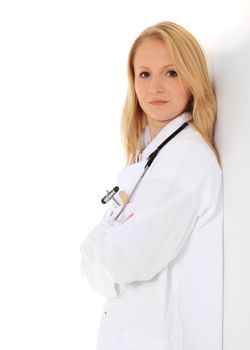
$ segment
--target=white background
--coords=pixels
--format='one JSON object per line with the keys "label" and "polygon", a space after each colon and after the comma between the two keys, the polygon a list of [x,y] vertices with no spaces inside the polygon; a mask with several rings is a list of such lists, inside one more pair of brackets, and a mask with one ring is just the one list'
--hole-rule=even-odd
{"label": "white background", "polygon": [[125,162],[120,139],[120,117],[126,91],[126,68],[128,52],[133,40],[145,27],[164,20],[176,21],[193,33],[206,51],[210,70],[214,77],[219,106],[217,141],[223,160],[225,191],[225,350],[248,350],[250,346],[249,324],[250,320],[249,241],[249,178],[250,174],[249,155],[249,134],[250,24],[250,6],[248,0],[223,1],[213,0],[205,2],[197,0],[184,1],[133,1],[132,5],[125,1],[83,1],[69,0],[17,1],[7,0],[0,3],[0,241],[0,348],[6,350],[13,349],[55,349],[94,350],[99,322],[105,300],[91,289],[80,274],[80,257],[79,246],[105,209],[99,199],[115,185],[118,172]]}

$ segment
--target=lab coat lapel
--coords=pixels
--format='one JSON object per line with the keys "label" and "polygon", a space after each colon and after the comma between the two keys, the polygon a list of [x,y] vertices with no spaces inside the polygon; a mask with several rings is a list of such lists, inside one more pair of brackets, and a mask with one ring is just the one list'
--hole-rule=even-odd
{"label": "lab coat lapel", "polygon": [[183,113],[169,122],[156,136],[154,139],[150,140],[149,126],[145,127],[142,137],[144,138],[144,143],[146,146],[142,153],[140,161],[124,168],[122,170],[119,175],[118,180],[118,185],[121,189],[127,193],[129,193],[132,191],[133,187],[138,180],[142,173],[146,164],[147,159],[152,152],[169,136],[175,131],[185,122],[191,119],[191,115],[188,113]]}

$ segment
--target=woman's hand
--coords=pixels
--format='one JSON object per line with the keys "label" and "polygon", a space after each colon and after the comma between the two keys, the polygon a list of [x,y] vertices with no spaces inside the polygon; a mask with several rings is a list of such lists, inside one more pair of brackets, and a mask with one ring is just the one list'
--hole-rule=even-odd
{"label": "woman's hand", "polygon": [[134,214],[135,213],[130,213],[127,218],[123,221],[120,223],[122,224],[132,217]]}

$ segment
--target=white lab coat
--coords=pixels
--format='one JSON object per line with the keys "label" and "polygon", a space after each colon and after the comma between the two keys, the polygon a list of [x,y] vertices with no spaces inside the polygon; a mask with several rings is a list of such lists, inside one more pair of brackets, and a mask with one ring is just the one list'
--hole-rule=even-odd
{"label": "white lab coat", "polygon": [[[101,222],[89,233],[80,248],[82,258],[81,271],[93,288],[107,299],[104,307],[99,329],[97,350],[222,350],[223,228],[222,172],[214,154],[196,129],[190,124],[167,144],[159,153],[140,184],[132,200],[116,224],[109,223],[113,208],[111,203]],[[148,143],[139,162],[124,168],[119,175],[117,185],[128,194],[143,171],[147,158],[152,151],[174,131],[190,118],[189,114],[184,113],[168,123],[150,143],[149,130],[145,128],[145,138]],[[130,213],[135,213],[132,217],[123,222]]]}

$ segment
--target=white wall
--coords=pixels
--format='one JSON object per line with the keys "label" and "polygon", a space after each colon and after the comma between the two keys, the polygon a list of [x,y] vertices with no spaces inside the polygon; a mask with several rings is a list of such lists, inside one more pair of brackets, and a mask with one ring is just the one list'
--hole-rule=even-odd
{"label": "white wall", "polygon": [[[231,350],[235,349],[246,350],[250,349],[250,334],[249,330],[250,320],[250,304],[249,300],[250,290],[250,256],[249,252],[250,240],[249,209],[250,187],[249,183],[250,175],[250,140],[249,136],[250,118],[250,100],[249,92],[250,70],[249,64],[250,60],[250,22],[249,27],[234,34],[234,38],[239,38],[233,44],[216,50],[214,57],[214,73],[219,106],[219,118],[217,134],[217,139],[222,159],[224,175],[224,194],[225,202],[224,207],[225,211],[224,230],[225,269],[224,282],[224,344],[225,350]],[[227,36],[229,43],[231,36]]]}
{"label": "white wall", "polygon": [[248,251],[249,236],[248,209],[250,167],[249,163],[248,112],[249,103],[248,92],[250,49],[249,29],[250,7],[248,0],[228,1],[211,0],[206,3],[197,0],[183,1],[137,1],[130,5],[125,1],[98,1],[86,2],[74,0],[15,1],[9,0],[0,3],[0,168],[0,230],[0,295],[0,348],[5,350],[23,348],[28,350],[61,349],[95,349],[97,330],[103,306],[105,300],[91,289],[80,275],[79,265],[80,261],[79,244],[104,212],[100,200],[106,189],[114,186],[117,174],[124,161],[119,135],[120,116],[126,89],[126,60],[131,43],[141,30],[150,25],[163,20],[175,21],[190,30],[207,50],[209,66],[213,73],[219,104],[218,126],[216,137],[223,162],[225,195],[225,350],[246,350],[250,348],[250,337],[248,329],[250,304],[247,297],[250,293],[249,273],[250,259]]}

